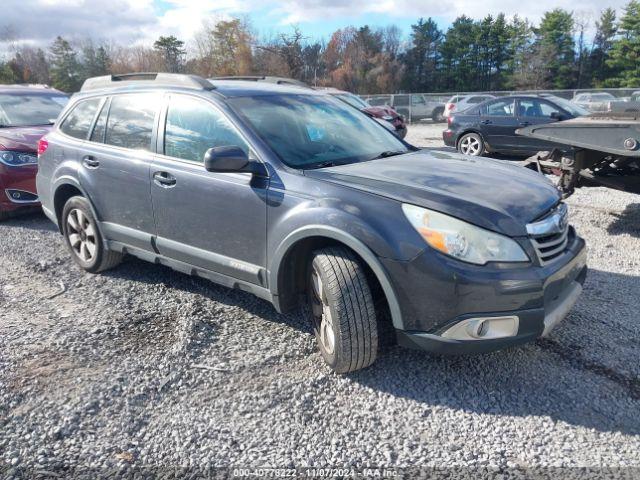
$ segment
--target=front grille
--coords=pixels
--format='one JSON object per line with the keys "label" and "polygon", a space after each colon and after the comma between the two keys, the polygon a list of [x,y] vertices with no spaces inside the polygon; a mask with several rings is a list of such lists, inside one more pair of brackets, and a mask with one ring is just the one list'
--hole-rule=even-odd
{"label": "front grille", "polygon": [[570,232],[570,228],[568,220],[568,210],[565,204],[560,205],[536,222],[527,225],[527,230],[541,265],[545,266],[561,256],[565,251],[569,242]]}

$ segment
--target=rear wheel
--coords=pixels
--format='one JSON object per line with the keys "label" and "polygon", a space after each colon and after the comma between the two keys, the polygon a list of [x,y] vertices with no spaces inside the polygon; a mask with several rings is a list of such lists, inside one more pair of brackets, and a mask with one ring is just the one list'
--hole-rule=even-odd
{"label": "rear wheel", "polygon": [[446,121],[446,119],[444,116],[444,107],[435,108],[432,114],[432,120],[437,123],[442,123]]}
{"label": "rear wheel", "polygon": [[460,153],[467,155],[476,156],[480,156],[484,154],[485,150],[484,142],[482,138],[479,134],[475,133],[469,133],[462,136],[458,143],[457,148]]}
{"label": "rear wheel", "polygon": [[378,337],[375,308],[365,270],[351,251],[342,247],[329,247],[314,252],[309,270],[307,291],[314,332],[319,349],[326,363],[337,373],[346,373],[364,368],[372,364],[376,359],[378,346]]}
{"label": "rear wheel", "polygon": [[70,198],[64,206],[61,219],[65,242],[72,255],[74,261],[85,270],[91,273],[95,273],[112,268],[121,262],[122,253],[106,250],[98,230],[97,222],[92,213],[89,202],[83,197],[76,196]]}

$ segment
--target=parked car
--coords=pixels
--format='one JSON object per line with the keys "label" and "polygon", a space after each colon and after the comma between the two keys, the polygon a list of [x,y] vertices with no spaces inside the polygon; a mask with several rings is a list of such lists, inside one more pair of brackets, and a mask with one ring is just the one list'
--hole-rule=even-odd
{"label": "parked car", "polygon": [[630,97],[616,97],[609,93],[605,92],[599,92],[595,93],[580,93],[575,96],[572,102],[585,108],[592,113],[627,113],[640,111],[640,100],[632,94]]}
{"label": "parked car", "polygon": [[328,94],[333,96],[360,110],[373,118],[377,118],[386,121],[392,125],[397,136],[402,139],[407,135],[407,126],[404,117],[397,112],[390,106],[372,106],[360,97],[349,92],[331,88],[321,89]]}
{"label": "parked car", "polygon": [[379,342],[397,341],[404,345],[442,353],[482,352],[527,342],[547,333],[565,316],[579,296],[586,275],[585,244],[568,222],[568,213],[557,189],[543,176],[527,169],[445,153],[421,151],[406,144],[365,114],[324,93],[295,86],[233,81],[209,82],[199,77],[167,74],[140,74],[90,78],[68,105],[53,131],[41,140],[37,182],[45,213],[60,229],[74,262],[90,273],[115,267],[126,253],[266,298],[281,312],[296,309],[303,297],[322,357],[337,372],[355,371],[374,362]]}
{"label": "parked car", "polygon": [[565,120],[589,114],[589,112],[577,105],[564,99],[549,95],[515,95],[486,101],[460,114],[456,114],[448,118],[448,128],[442,133],[445,145],[454,147],[460,152],[467,155],[478,156],[488,153],[534,154],[539,151],[552,149],[555,144],[537,138],[517,136],[516,130],[526,126]]}
{"label": "parked car", "polygon": [[495,98],[495,96],[488,94],[475,94],[471,95],[453,95],[445,104],[443,115],[445,119],[449,118],[454,113],[463,112],[468,109],[487,100]]}
{"label": "parked car", "polygon": [[51,126],[69,98],[61,92],[49,88],[25,86],[6,86],[0,86],[0,221],[14,214],[39,207],[38,198],[35,186],[35,179],[37,168],[37,141],[50,130]]}
{"label": "parked car", "polygon": [[377,106],[382,106],[387,105],[392,107],[406,118],[409,118],[411,122],[430,119],[436,122],[445,122],[443,115],[444,109],[444,100],[442,97],[422,94],[398,94],[396,95],[378,95],[370,96],[366,99],[370,105]]}

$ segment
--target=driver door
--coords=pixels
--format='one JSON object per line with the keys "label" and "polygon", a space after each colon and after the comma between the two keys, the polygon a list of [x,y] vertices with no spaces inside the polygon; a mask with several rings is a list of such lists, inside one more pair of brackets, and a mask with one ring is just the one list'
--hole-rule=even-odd
{"label": "driver door", "polygon": [[161,254],[179,261],[259,285],[264,285],[264,269],[266,265],[266,200],[268,180],[255,178],[249,173],[231,173],[209,172],[204,169],[204,154],[209,148],[236,145],[251,155],[248,143],[222,110],[206,99],[185,94],[172,94],[168,97],[160,122],[158,152],[151,167],[151,194],[157,233],[156,246]]}

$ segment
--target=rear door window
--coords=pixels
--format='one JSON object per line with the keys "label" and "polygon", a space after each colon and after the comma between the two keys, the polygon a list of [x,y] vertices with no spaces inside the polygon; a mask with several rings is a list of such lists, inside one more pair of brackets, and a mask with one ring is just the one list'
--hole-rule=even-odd
{"label": "rear door window", "polygon": [[101,98],[94,98],[83,101],[80,101],[65,118],[60,126],[60,130],[67,135],[76,138],[84,140],[88,137],[88,134],[101,101]]}
{"label": "rear door window", "polygon": [[111,145],[129,149],[151,151],[151,140],[160,98],[157,94],[126,94],[112,97],[107,123],[105,143]]}
{"label": "rear door window", "polygon": [[489,103],[483,107],[483,115],[492,116],[496,116],[511,117],[514,115],[515,105],[515,99],[507,99],[505,100],[500,100],[493,102]]}

